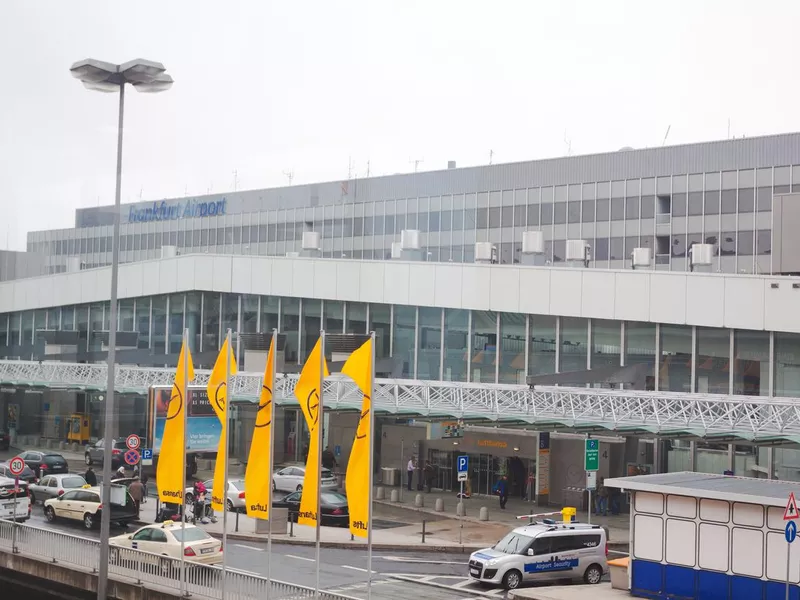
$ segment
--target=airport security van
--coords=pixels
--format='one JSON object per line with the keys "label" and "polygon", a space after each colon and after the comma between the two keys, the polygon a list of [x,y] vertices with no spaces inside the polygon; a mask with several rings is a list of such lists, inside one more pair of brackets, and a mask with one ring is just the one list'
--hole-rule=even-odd
{"label": "airport security van", "polygon": [[26,521],[30,518],[31,510],[31,504],[27,482],[19,481],[17,486],[14,479],[4,477],[0,477],[0,520],[10,520],[14,519],[18,522],[22,522]]}
{"label": "airport security van", "polygon": [[525,582],[542,582],[569,579],[597,585],[608,570],[607,561],[607,542],[605,530],[601,526],[572,522],[559,522],[545,520],[514,529],[493,547],[481,550],[472,554],[469,561],[469,574],[472,579],[484,584],[502,585],[505,589],[515,589]]}

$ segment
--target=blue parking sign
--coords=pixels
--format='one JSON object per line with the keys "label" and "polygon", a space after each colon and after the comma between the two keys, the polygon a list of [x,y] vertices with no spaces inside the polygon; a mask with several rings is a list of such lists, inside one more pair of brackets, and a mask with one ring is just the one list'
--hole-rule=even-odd
{"label": "blue parking sign", "polygon": [[143,460],[152,460],[153,456],[152,453],[152,449],[142,449],[142,451],[141,456]]}
{"label": "blue parking sign", "polygon": [[464,473],[468,472],[468,456],[463,455],[458,457],[457,462],[457,473]]}

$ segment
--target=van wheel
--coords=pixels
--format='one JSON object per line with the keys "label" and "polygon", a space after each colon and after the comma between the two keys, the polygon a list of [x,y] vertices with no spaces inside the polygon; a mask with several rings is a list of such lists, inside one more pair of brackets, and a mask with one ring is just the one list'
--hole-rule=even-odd
{"label": "van wheel", "polygon": [[584,580],[586,584],[600,584],[603,574],[602,570],[599,565],[593,564],[586,571],[584,575]]}
{"label": "van wheel", "polygon": [[507,572],[504,576],[502,582],[504,588],[508,590],[516,589],[520,586],[522,578],[521,574],[517,569],[512,569]]}

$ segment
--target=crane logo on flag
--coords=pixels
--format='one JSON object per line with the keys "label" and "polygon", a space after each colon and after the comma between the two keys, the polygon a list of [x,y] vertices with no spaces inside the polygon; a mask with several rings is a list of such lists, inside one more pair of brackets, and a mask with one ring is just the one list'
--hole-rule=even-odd
{"label": "crane logo on flag", "polygon": [[182,393],[179,388],[173,385],[171,396],[167,407],[166,416],[166,420],[169,421],[182,414],[182,406],[183,402]]}
{"label": "crane logo on flag", "polygon": [[266,385],[262,385],[262,392],[267,392],[271,398],[266,401],[258,406],[257,412],[260,413],[265,410],[267,411],[262,414],[266,414],[267,421],[263,423],[256,422],[255,427],[262,428],[271,425],[271,411],[267,409],[269,409],[272,403],[272,390]]}

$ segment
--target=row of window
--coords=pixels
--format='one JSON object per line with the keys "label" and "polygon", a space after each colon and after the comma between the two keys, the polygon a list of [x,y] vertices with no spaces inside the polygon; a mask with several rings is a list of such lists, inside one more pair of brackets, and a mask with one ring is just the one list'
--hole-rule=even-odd
{"label": "row of window", "polygon": [[[377,357],[394,359],[392,376],[405,378],[500,383],[525,383],[525,377],[617,365],[650,364],[646,385],[652,389],[726,394],[800,396],[800,335],[633,322],[448,309],[197,292],[120,301],[119,330],[138,332],[138,346],[155,354],[178,354],[184,328],[188,329],[193,351],[216,350],[227,329],[249,333],[270,332],[275,327],[287,335],[286,362],[302,364],[322,329],[336,333],[377,333]],[[109,309],[106,303],[0,315],[0,346],[32,345],[36,330],[49,329],[91,332],[108,330]],[[101,341],[87,334],[89,350],[101,350]]]}

